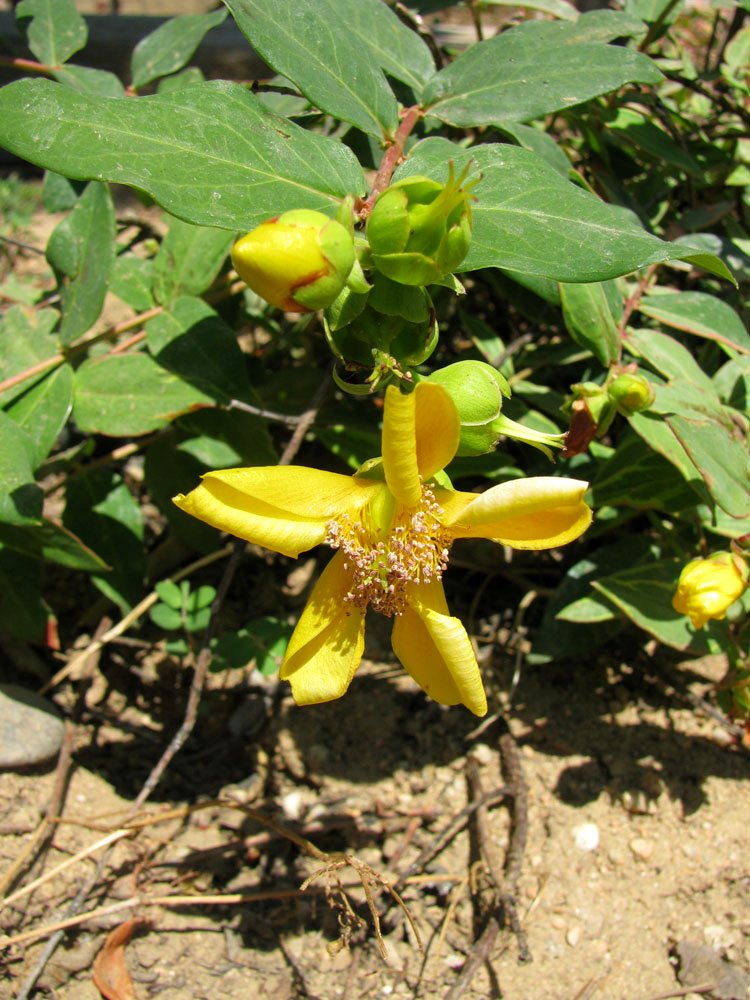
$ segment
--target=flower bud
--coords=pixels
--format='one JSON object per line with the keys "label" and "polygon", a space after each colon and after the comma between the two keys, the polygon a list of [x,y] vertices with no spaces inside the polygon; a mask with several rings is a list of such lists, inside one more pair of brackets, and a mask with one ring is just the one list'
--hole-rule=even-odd
{"label": "flower bud", "polygon": [[451,161],[448,182],[444,185],[423,176],[410,177],[395,183],[380,195],[368,220],[367,233],[374,267],[393,280],[406,285],[423,285],[435,283],[458,266],[467,254],[470,245],[472,223],[468,192],[476,181],[462,188],[470,163],[456,180]]}
{"label": "flower bud", "polygon": [[352,234],[339,222],[317,211],[302,209],[289,211],[264,223],[238,240],[232,249],[232,262],[237,272],[253,291],[278,308],[290,312],[308,312],[324,308],[335,300],[344,287],[354,264],[355,256]]}
{"label": "flower bud", "polygon": [[672,602],[674,610],[683,615],[688,615],[694,628],[702,628],[709,619],[724,620],[728,608],[743,594],[748,584],[748,566],[743,560],[729,552],[723,552],[706,559],[695,559],[684,567],[679,578],[677,591]]}
{"label": "flower bud", "polygon": [[503,396],[510,398],[510,389],[504,376],[489,364],[476,360],[467,360],[452,364],[436,371],[425,379],[443,386],[449,393],[459,414],[461,429],[460,443],[457,454],[461,456],[474,456],[489,453],[495,446],[502,432],[493,428],[493,421],[500,416]]}
{"label": "flower bud", "polygon": [[617,408],[619,412],[625,416],[647,409],[654,401],[654,390],[644,375],[626,372],[621,374],[611,383],[607,386],[608,395]]}

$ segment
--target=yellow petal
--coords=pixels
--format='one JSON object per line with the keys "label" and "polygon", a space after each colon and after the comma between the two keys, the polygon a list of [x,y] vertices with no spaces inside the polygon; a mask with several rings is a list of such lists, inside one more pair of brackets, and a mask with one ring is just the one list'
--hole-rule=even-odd
{"label": "yellow petal", "polygon": [[392,636],[393,649],[406,670],[430,697],[442,704],[450,705],[461,703],[478,716],[486,714],[487,704],[480,673],[470,640],[460,620],[449,615],[442,586],[439,582],[412,588],[407,609],[396,619]]}
{"label": "yellow petal", "polygon": [[389,386],[386,390],[383,420],[382,447],[384,473],[388,489],[398,501],[408,507],[416,506],[421,496],[416,444],[416,416],[415,393],[404,395],[396,386]]}
{"label": "yellow petal", "polygon": [[326,568],[317,583],[292,635],[280,673],[281,679],[290,681],[294,698],[297,704],[314,704],[337,699],[345,693],[361,660],[364,647],[365,614],[343,600],[351,583],[351,572],[343,569],[344,554],[337,553]]}
{"label": "yellow petal", "polygon": [[444,511],[441,520],[450,530],[454,537],[483,537],[521,549],[544,549],[565,544],[580,536],[591,522],[591,511],[583,501],[588,483],[570,479],[550,477],[538,477],[507,482],[496,486],[479,495],[460,493],[438,499]]}
{"label": "yellow petal", "polygon": [[416,405],[415,429],[418,471],[425,482],[448,465],[455,456],[459,444],[460,434],[460,421],[458,413],[450,395],[441,385],[428,383],[419,383],[414,390]]}
{"label": "yellow petal", "polygon": [[184,511],[218,528],[274,551],[293,557],[325,540],[327,521],[343,513],[355,518],[378,484],[318,470],[292,466],[274,466],[224,470],[206,473],[200,486],[188,494],[175,497],[173,502]]}

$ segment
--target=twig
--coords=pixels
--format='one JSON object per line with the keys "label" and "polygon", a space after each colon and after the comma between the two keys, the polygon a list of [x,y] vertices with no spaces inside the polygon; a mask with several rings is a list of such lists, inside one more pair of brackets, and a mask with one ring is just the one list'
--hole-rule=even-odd
{"label": "twig", "polygon": [[394,171],[403,156],[405,142],[422,114],[421,108],[417,105],[404,110],[401,123],[395,134],[393,143],[386,151],[383,157],[370,193],[366,200],[358,204],[358,213],[361,220],[366,219],[371,212],[379,194],[387,188]]}
{"label": "twig", "polygon": [[504,719],[500,718],[499,722],[505,730],[499,739],[503,770],[513,789],[512,799],[513,803],[510,844],[506,855],[504,889],[501,899],[504,917],[517,939],[519,952],[519,961],[523,963],[531,962],[532,958],[527,941],[518,917],[516,897],[517,885],[521,872],[528,831],[528,791],[523,775],[515,741]]}
{"label": "twig", "polygon": [[488,959],[500,929],[499,924],[493,916],[487,924],[472,950],[458,978],[446,995],[444,1000],[458,1000],[469,985],[476,972]]}

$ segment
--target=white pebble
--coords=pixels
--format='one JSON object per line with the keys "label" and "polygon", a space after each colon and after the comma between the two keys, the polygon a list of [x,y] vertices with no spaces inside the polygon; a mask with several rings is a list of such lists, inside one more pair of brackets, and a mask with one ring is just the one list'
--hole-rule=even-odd
{"label": "white pebble", "polygon": [[584,851],[591,851],[596,849],[599,844],[599,831],[597,825],[591,822],[586,822],[577,826],[573,831],[576,847]]}

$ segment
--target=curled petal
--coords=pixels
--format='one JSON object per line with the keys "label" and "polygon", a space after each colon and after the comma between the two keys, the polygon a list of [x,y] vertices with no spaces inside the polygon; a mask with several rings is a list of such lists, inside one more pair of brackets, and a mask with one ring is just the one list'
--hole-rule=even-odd
{"label": "curled petal", "polygon": [[351,573],[343,569],[344,554],[338,553],[327,566],[317,583],[292,635],[280,673],[281,679],[290,681],[295,702],[300,705],[321,703],[339,698],[345,693],[361,660],[363,654],[365,617],[363,612],[343,600],[351,584]]}
{"label": "curled petal", "polygon": [[449,615],[442,587],[439,581],[413,588],[407,608],[396,620],[392,636],[393,649],[403,666],[430,697],[442,704],[450,705],[462,703],[475,714],[481,716],[487,713],[487,704],[480,674],[471,642],[460,620]]}
{"label": "curled petal", "polygon": [[325,540],[327,521],[343,512],[355,518],[378,484],[368,481],[303,467],[274,466],[225,470],[207,473],[203,478],[202,484],[188,494],[175,497],[173,502],[184,511],[220,529],[274,551],[293,557]]}
{"label": "curled petal", "polygon": [[442,495],[438,498],[444,510],[442,521],[455,537],[483,537],[520,549],[544,549],[565,544],[579,537],[591,522],[591,511],[583,500],[588,484],[578,480],[550,477],[538,477],[507,482],[496,486],[477,496],[460,492],[443,500]]}
{"label": "curled petal", "polygon": [[455,455],[460,438],[460,423],[456,408],[448,392],[440,385],[420,382],[411,394],[404,395],[394,386],[387,388],[383,421],[383,459],[386,482],[391,493],[404,506],[411,507],[417,504],[421,496],[422,482],[428,480],[447,465]]}

